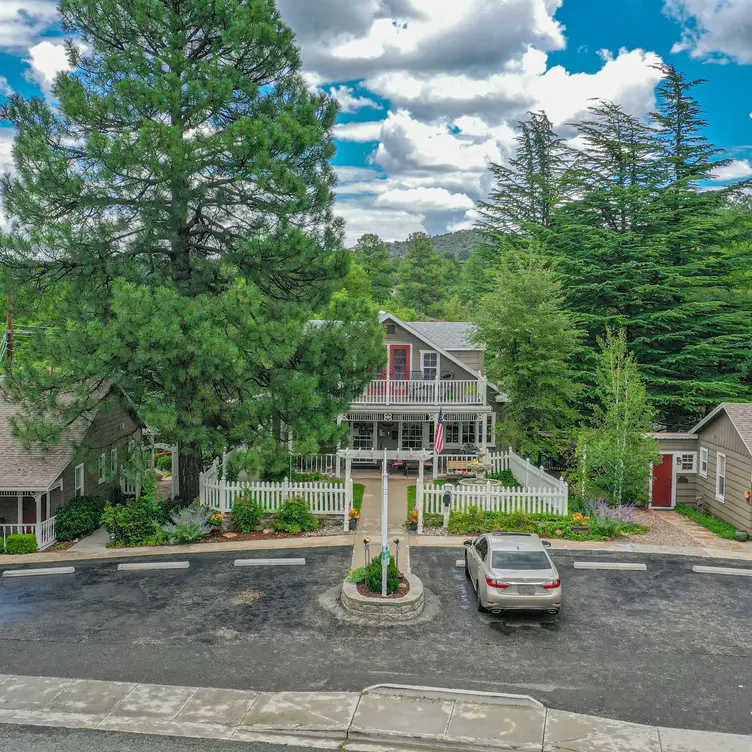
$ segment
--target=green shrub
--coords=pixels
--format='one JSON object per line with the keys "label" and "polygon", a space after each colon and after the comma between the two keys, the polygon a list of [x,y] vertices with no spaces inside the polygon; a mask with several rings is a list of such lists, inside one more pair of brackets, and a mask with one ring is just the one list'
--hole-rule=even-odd
{"label": "green shrub", "polygon": [[102,522],[114,542],[129,546],[145,545],[157,532],[162,522],[162,510],[157,503],[145,497],[136,500],[132,500],[124,505],[113,505],[107,502],[102,518]]}
{"label": "green shrub", "polygon": [[352,583],[362,583],[366,581],[367,568],[365,567],[356,568],[350,569],[347,575],[346,580]]}
{"label": "green shrub", "polygon": [[101,525],[101,519],[107,500],[99,496],[81,496],[73,499],[67,504],[59,508],[56,513],[56,536],[59,541],[68,541],[87,536],[94,532]]}
{"label": "green shrub", "polygon": [[620,535],[624,529],[625,524],[613,517],[599,517],[595,518],[591,518],[590,527],[591,533],[604,537],[612,538]]}
{"label": "green shrub", "polygon": [[241,496],[234,501],[232,508],[232,514],[235,526],[243,533],[248,533],[253,531],[261,522],[263,510],[256,500],[251,497]]}
{"label": "green shrub", "polygon": [[[381,557],[374,557],[366,568],[365,583],[370,591],[376,593],[381,593],[382,575]],[[390,595],[398,591],[400,582],[399,572],[396,566],[394,558],[390,556],[390,561],[387,570],[387,594]]]}
{"label": "green shrub", "polygon": [[520,488],[522,487],[513,474],[511,470],[502,470],[504,471],[487,473],[486,477],[489,479],[499,480],[505,488]]}
{"label": "green shrub", "polygon": [[172,454],[161,454],[156,457],[155,465],[159,470],[168,472],[172,470]]}
{"label": "green shrub", "polygon": [[692,507],[682,504],[676,504],[675,511],[686,516],[715,533],[720,537],[731,540],[735,540],[736,529],[733,525],[717,517],[700,511]]}
{"label": "green shrub", "polygon": [[160,499],[155,502],[159,505],[160,517],[159,522],[162,524],[168,524],[174,514],[190,506],[191,501],[180,497],[176,497],[171,499]]}
{"label": "green shrub", "polygon": [[183,509],[173,515],[171,522],[163,526],[162,529],[171,544],[183,544],[197,541],[207,536],[211,531],[208,519],[211,513],[205,509],[195,510]]}
{"label": "green shrub", "polygon": [[312,514],[308,504],[305,500],[299,499],[291,499],[283,504],[280,508],[274,526],[276,531],[295,535],[305,531],[309,532],[318,529],[318,522]]}
{"label": "green shrub", "polygon": [[7,537],[6,541],[5,550],[7,554],[26,554],[35,553],[38,549],[37,537],[33,534],[14,534]]}

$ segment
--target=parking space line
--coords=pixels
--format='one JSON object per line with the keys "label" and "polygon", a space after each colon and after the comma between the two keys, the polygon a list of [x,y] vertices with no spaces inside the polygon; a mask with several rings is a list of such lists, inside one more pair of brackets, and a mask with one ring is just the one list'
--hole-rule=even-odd
{"label": "parking space line", "polygon": [[306,564],[305,558],[285,558],[263,559],[238,559],[234,561],[234,567],[271,566],[302,566]]}
{"label": "parking space line", "polygon": [[7,570],[3,571],[3,577],[18,577],[35,576],[56,575],[73,574],[75,571],[75,567],[54,567],[50,568],[23,569],[13,570]]}
{"label": "parking space line", "polygon": [[752,568],[741,568],[719,567],[696,565],[692,568],[694,572],[701,573],[717,574],[752,577]]}
{"label": "parking space line", "polygon": [[643,563],[611,562],[588,561],[586,562],[574,562],[573,566],[575,569],[598,570],[611,570],[634,571],[647,571],[647,566]]}
{"label": "parking space line", "polygon": [[128,563],[123,563],[118,565],[118,571],[137,571],[160,570],[183,569],[189,568],[190,564],[188,561],[171,561],[167,562],[150,562]]}

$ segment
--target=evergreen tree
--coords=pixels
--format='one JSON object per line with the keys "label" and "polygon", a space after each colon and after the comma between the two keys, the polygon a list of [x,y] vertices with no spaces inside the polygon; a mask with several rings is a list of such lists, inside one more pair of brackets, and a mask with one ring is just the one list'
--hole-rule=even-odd
{"label": "evergreen tree", "polygon": [[7,387],[30,410],[19,432],[32,437],[54,412],[56,429],[92,409],[104,385],[123,387],[143,419],[165,441],[179,444],[181,495],[196,497],[203,453],[240,443],[272,451],[287,439],[288,427],[307,452],[336,437],[335,418],[381,366],[383,333],[369,304],[335,298],[327,312],[336,325],[310,326],[313,313],[326,308],[333,289],[348,273],[349,254],[342,248],[340,223],[332,217],[335,102],[310,93],[299,73],[300,61],[292,31],[283,24],[272,0],[61,0],[62,29],[85,44],[67,46],[72,72],[59,75],[53,91],[60,108],[53,111],[43,100],[12,96],[1,113],[17,130],[15,149],[16,175],[2,180],[3,204],[13,230],[0,236],[1,262],[42,297],[62,281],[69,288],[58,317],[66,323],[38,342],[40,362],[54,363],[54,370],[32,364],[15,372]]}
{"label": "evergreen tree", "polygon": [[532,247],[506,257],[498,266],[493,275],[495,289],[480,299],[474,311],[477,341],[485,346],[487,376],[509,396],[500,430],[504,441],[515,445],[519,451],[529,453],[560,448],[578,420],[577,402],[581,392],[573,366],[573,360],[582,336],[571,313],[566,310],[560,283],[544,257]]}
{"label": "evergreen tree", "polygon": [[366,234],[359,239],[354,250],[360,264],[365,271],[370,281],[374,298],[380,304],[386,303],[391,298],[394,285],[395,270],[394,265],[386,245],[376,234]]}
{"label": "evergreen tree", "polygon": [[421,316],[435,317],[440,315],[442,302],[447,298],[443,273],[444,268],[442,257],[435,250],[431,239],[425,233],[413,233],[408,237],[406,254],[399,268],[399,282],[396,293],[396,301],[398,305],[414,309]]}
{"label": "evergreen tree", "polygon": [[544,112],[528,113],[528,120],[519,121],[515,155],[507,165],[492,164],[490,169],[495,183],[487,201],[481,203],[479,207],[481,218],[477,229],[481,232],[488,231],[527,235],[550,227],[555,209],[567,194],[567,177],[570,158],[568,150],[560,137],[555,134],[552,124]]}
{"label": "evergreen tree", "polygon": [[604,339],[599,338],[600,352],[598,356],[596,403],[593,412],[593,427],[582,430],[578,443],[581,485],[580,492],[586,498],[604,496],[612,506],[646,501],[652,463],[660,461],[657,441],[647,435],[653,428],[655,412],[648,400],[647,392],[633,355],[628,351],[626,334],[623,330],[616,335],[609,329]]}

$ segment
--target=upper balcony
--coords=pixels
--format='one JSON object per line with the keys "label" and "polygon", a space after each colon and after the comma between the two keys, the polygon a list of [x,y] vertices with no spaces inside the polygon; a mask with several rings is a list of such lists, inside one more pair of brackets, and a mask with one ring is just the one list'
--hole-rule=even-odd
{"label": "upper balcony", "polygon": [[362,395],[354,400],[352,404],[387,405],[433,405],[437,406],[456,405],[474,405],[485,404],[486,398],[487,381],[482,378],[477,380],[374,380]]}

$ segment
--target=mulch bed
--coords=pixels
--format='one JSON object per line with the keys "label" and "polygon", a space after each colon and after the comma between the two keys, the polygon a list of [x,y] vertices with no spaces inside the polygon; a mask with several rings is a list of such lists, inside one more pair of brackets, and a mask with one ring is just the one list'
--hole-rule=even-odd
{"label": "mulch bed", "polygon": [[374,593],[370,591],[365,583],[357,583],[357,589],[359,594],[371,598],[398,599],[407,595],[410,590],[409,582],[404,577],[400,577],[400,584],[406,586],[400,588],[397,592],[391,595],[383,596],[379,593]]}

